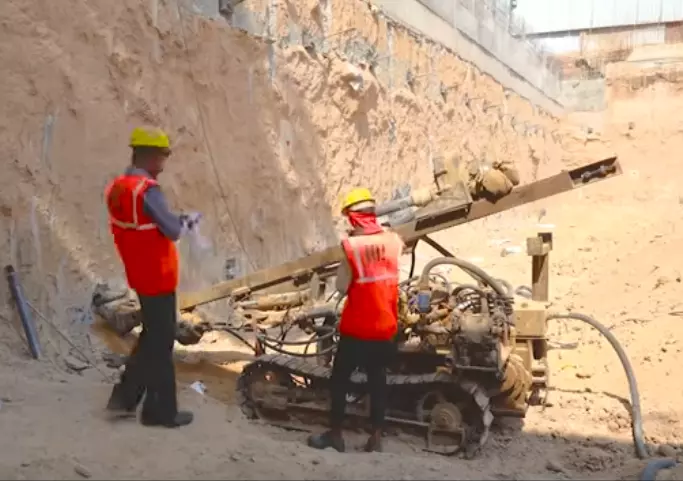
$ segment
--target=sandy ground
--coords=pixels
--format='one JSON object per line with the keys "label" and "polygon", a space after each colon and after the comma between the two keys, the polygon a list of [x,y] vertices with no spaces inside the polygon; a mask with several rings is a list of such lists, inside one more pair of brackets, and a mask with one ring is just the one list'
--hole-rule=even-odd
{"label": "sandy ground", "polygon": [[[590,328],[574,323],[552,325],[552,341],[578,344],[578,348],[551,351],[551,407],[530,410],[521,430],[509,424],[498,426],[482,458],[469,462],[424,454],[411,437],[390,437],[384,454],[316,452],[304,447],[305,436],[245,421],[233,403],[234,379],[245,354],[219,336],[201,347],[209,361],[179,366],[182,404],[196,411],[196,423],[176,432],[144,428],[133,422],[111,424],[101,416],[114,372],[100,359],[105,346],[87,327],[84,306],[94,281],[119,275],[102,221],[100,195],[104,181],[124,166],[127,153],[121,140],[130,124],[163,119],[178,140],[178,156],[192,163],[192,170],[176,163],[166,180],[173,201],[208,213],[207,235],[245,264],[270,265],[297,256],[334,239],[333,213],[341,185],[366,182],[385,198],[401,181],[423,186],[430,177],[425,146],[433,141],[443,153],[459,148],[473,157],[482,154],[514,159],[526,180],[549,175],[561,166],[589,162],[613,152],[619,155],[625,174],[616,179],[436,235],[445,246],[514,284],[528,283],[530,262],[523,254],[501,256],[504,245],[522,245],[539,222],[555,224],[551,290],[557,309],[571,308],[594,316],[612,330],[627,350],[639,381],[646,437],[654,455],[681,456],[683,393],[675,380],[683,346],[680,246],[683,239],[681,168],[677,156],[683,146],[682,97],[676,84],[661,80],[632,92],[622,86],[605,113],[577,116],[559,126],[452,58],[442,57],[444,79],[467,79],[449,101],[434,101],[403,88],[390,92],[365,72],[365,95],[353,96],[348,85],[349,66],[340,59],[315,60],[297,48],[278,52],[286,65],[273,88],[265,81],[262,44],[201,19],[187,20],[184,36],[168,1],[156,17],[132,2],[70,1],[72,10],[20,0],[5,1],[1,7],[0,44],[7,86],[0,95],[7,110],[0,117],[0,153],[11,163],[0,183],[3,259],[17,265],[29,297],[57,328],[39,320],[47,361],[29,362],[20,336],[10,327],[11,307],[4,304],[0,326],[0,479],[160,479],[608,479],[633,477],[644,464],[634,458],[630,433],[626,378],[612,349]],[[560,139],[519,136],[496,114],[463,107],[463,94],[482,97],[523,119],[561,132]],[[76,373],[78,349],[98,365]],[[395,145],[385,143],[390,118],[397,120]],[[186,387],[199,379],[209,387],[204,396]],[[420,261],[435,254],[426,247],[419,248]],[[216,276],[222,263],[213,261],[208,277]],[[186,61],[188,51],[197,63],[192,73]],[[226,152],[239,161],[215,161]],[[219,178],[232,189],[221,193]]]}

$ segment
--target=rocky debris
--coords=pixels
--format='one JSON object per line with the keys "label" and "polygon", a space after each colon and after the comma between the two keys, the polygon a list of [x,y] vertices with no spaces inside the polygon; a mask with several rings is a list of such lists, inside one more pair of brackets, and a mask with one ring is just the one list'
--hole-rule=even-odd
{"label": "rocky debris", "polygon": [[91,367],[90,363],[77,358],[71,355],[69,355],[64,358],[65,365],[71,370],[75,372],[80,372],[85,370]]}
{"label": "rocky debris", "polygon": [[118,369],[125,364],[127,357],[125,355],[108,351],[107,351],[102,354],[102,358],[108,368],[114,369]]}
{"label": "rocky debris", "polygon": [[673,446],[668,444],[662,444],[658,446],[657,450],[657,454],[663,457],[675,458],[676,457],[678,453],[677,449]]}
{"label": "rocky debris", "polygon": [[566,473],[566,468],[559,462],[555,460],[549,460],[546,464],[546,469],[553,472],[562,473]]}
{"label": "rocky debris", "polygon": [[92,473],[91,472],[88,468],[78,462],[74,464],[74,472],[83,478],[88,479],[92,477]]}

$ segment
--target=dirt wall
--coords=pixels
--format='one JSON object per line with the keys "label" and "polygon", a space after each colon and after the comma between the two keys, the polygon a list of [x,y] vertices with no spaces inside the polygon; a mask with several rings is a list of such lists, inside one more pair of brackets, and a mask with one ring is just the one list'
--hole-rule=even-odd
{"label": "dirt wall", "polygon": [[[339,54],[345,32],[327,39],[327,52],[310,52],[302,47],[267,44],[221,22],[198,17],[172,0],[154,2],[89,0],[41,2],[19,0],[0,3],[0,62],[4,84],[0,96],[5,107],[0,115],[0,153],[6,164],[0,187],[2,262],[17,265],[29,296],[49,316],[62,317],[72,307],[86,304],[91,284],[99,279],[122,278],[110,239],[101,197],[105,183],[127,166],[130,153],[126,143],[130,129],[140,124],[157,124],[170,131],[175,151],[161,182],[174,207],[205,213],[204,233],[212,239],[217,250],[204,281],[221,278],[225,257],[237,256],[242,271],[269,266],[313,251],[337,241],[334,218],[341,195],[354,185],[368,185],[383,200],[402,182],[417,187],[430,183],[432,157],[457,152],[467,159],[512,159],[521,170],[525,181],[552,173],[562,165],[559,123],[447,51],[395,27],[391,57],[372,66]],[[355,29],[354,36],[384,49],[386,23],[359,2],[333,0],[333,33]],[[278,3],[276,34],[283,37],[291,24],[319,26],[325,19],[310,0]],[[393,62],[396,76],[390,79],[376,72],[381,62]],[[407,84],[406,70],[410,70],[415,81]]]}
{"label": "dirt wall", "polygon": [[[614,112],[611,121],[624,124],[643,123],[645,119],[642,115],[631,112],[630,104],[650,97],[654,105],[663,106],[667,109],[665,118],[677,118],[677,115],[668,116],[675,112],[678,107],[678,97],[683,81],[683,44],[667,44],[646,46],[634,49],[625,61],[612,63],[606,67],[605,74],[606,91],[605,95],[606,101],[611,107],[610,112]],[[648,114],[649,121],[653,122],[654,108]],[[662,112],[656,112],[661,119]],[[662,98],[668,100],[662,103]]]}

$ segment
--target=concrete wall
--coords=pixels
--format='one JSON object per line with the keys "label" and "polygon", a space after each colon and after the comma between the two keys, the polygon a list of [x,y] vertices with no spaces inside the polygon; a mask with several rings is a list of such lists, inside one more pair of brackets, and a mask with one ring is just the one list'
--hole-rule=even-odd
{"label": "concrete wall", "polygon": [[630,49],[639,46],[646,45],[670,43],[678,41],[682,32],[679,24],[659,24],[655,25],[638,26],[628,25],[591,30],[580,30],[569,32],[550,33],[533,36],[535,40],[549,51],[555,54],[569,54],[579,52],[585,56],[601,55],[606,52]]}
{"label": "concrete wall", "polygon": [[[305,34],[322,48],[329,44],[337,44],[353,60],[363,60],[372,48],[360,38],[368,29],[358,12],[370,3],[379,7],[386,16],[452,51],[498,81],[502,85],[554,115],[560,115],[563,111],[562,105],[556,100],[561,94],[560,81],[558,75],[549,71],[543,61],[527,42],[515,39],[507,33],[504,26],[481,13],[477,14],[464,8],[459,0],[359,0],[347,0],[341,9],[345,12],[338,11],[341,4],[333,0],[305,0],[310,5],[317,4],[333,18],[327,19],[336,26],[317,31],[302,19],[298,22],[288,17],[285,22],[277,20],[278,26],[271,29],[274,35],[289,43],[301,43],[301,37]],[[241,28],[255,35],[268,37],[268,29],[264,23],[280,14],[268,15],[268,10],[276,11],[279,7],[271,5],[265,0],[248,0],[235,4],[230,22],[234,27]],[[195,12],[217,18],[219,0],[193,0]],[[393,61],[391,68],[396,78],[402,77],[398,72],[411,70],[411,66],[401,65],[401,61]],[[348,16],[349,10],[357,23],[337,22],[337,16]],[[394,56],[395,53],[377,52],[379,57]],[[361,35],[347,34],[346,30],[357,30]]]}
{"label": "concrete wall", "polygon": [[679,0],[620,0],[616,1],[600,0],[518,0],[518,6],[514,13],[524,18],[527,33],[558,32],[576,30],[590,30],[618,26],[634,26],[678,21],[683,20],[683,2]]}
{"label": "concrete wall", "polygon": [[526,42],[516,39],[490,19],[482,22],[472,11],[468,11],[458,0],[371,0],[390,16],[420,33],[442,44],[493,77],[504,86],[513,90],[533,103],[556,115],[562,112],[562,105],[556,100],[561,94],[561,82],[559,76],[553,73],[543,65],[542,60],[530,47]]}
{"label": "concrete wall", "polygon": [[567,80],[563,82],[562,89],[562,95],[560,99],[567,109],[575,111],[598,111],[603,110],[606,106],[606,83],[604,78],[597,78],[588,80]]}

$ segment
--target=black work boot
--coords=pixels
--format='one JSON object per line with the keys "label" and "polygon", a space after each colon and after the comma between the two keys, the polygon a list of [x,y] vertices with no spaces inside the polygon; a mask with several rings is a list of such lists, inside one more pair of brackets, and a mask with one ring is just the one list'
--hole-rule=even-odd
{"label": "black work boot", "polygon": [[190,424],[193,422],[194,416],[192,412],[188,411],[178,411],[172,420],[162,420],[158,419],[153,416],[143,413],[141,416],[141,424],[150,427],[158,426],[170,428],[175,428],[185,426]]}
{"label": "black work boot", "polygon": [[375,429],[369,437],[364,448],[364,452],[382,452],[383,447],[382,444],[382,429]]}
{"label": "black work boot", "polygon": [[340,430],[330,430],[320,434],[308,436],[308,446],[317,449],[324,449],[331,447],[339,452],[345,452],[345,443]]}

